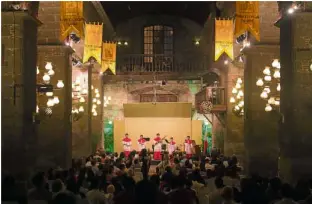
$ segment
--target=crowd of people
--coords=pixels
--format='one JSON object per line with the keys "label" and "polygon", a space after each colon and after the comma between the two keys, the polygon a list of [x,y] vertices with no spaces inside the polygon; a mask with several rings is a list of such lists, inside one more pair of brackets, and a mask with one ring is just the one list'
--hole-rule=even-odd
{"label": "crowd of people", "polygon": [[18,187],[14,177],[8,175],[2,176],[2,201],[14,201],[18,203],[31,203],[38,200],[43,203],[64,204],[76,204],[80,203],[91,204],[211,204],[232,204],[236,203],[249,204],[289,204],[293,203],[312,204],[311,185],[310,181],[300,180],[295,187],[282,182],[279,178],[261,178],[255,174],[245,179],[238,175],[241,169],[235,156],[227,157],[220,155],[196,157],[189,158],[183,153],[175,154],[170,157],[165,153],[161,162],[157,164],[152,164],[151,156],[143,149],[139,155],[132,151],[127,158],[124,153],[119,154],[99,152],[85,159],[74,160],[71,169],[66,170],[58,168],[36,173],[31,180],[32,186],[23,193]]}

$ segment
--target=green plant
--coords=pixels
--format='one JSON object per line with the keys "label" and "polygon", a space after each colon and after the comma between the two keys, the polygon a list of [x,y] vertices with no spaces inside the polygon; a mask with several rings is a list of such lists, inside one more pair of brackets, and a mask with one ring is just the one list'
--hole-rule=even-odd
{"label": "green plant", "polygon": [[105,122],[104,125],[104,147],[105,151],[110,152],[114,152],[114,131],[113,124],[108,122]]}

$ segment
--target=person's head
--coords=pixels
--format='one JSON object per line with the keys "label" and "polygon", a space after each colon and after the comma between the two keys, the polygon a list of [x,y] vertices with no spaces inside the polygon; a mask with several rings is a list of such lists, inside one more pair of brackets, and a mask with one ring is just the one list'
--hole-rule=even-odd
{"label": "person's head", "polygon": [[280,190],[282,184],[280,178],[276,177],[274,178],[273,178],[269,181],[269,185],[272,190],[277,192],[278,191]]}
{"label": "person's head", "polygon": [[146,180],[142,180],[137,183],[135,190],[136,203],[139,204],[145,204],[147,203],[152,204],[156,204],[157,200],[158,191],[157,190],[157,186],[153,183],[150,181]]}
{"label": "person's head", "polygon": [[53,197],[52,204],[76,204],[77,200],[76,202],[76,198],[73,193],[67,192],[61,192],[59,193]]}
{"label": "person's head", "polygon": [[170,166],[166,166],[165,169],[166,172],[171,173],[172,171],[171,167]]}
{"label": "person's head", "polygon": [[281,187],[281,194],[283,198],[292,198],[293,196],[293,189],[290,184],[283,184]]}
{"label": "person's head", "polygon": [[139,164],[139,160],[138,159],[134,159],[134,163],[135,165]]}
{"label": "person's head", "polygon": [[40,172],[36,174],[35,174],[33,178],[32,179],[32,183],[36,188],[40,188],[44,187],[46,183],[45,176],[44,172]]}
{"label": "person's head", "polygon": [[57,193],[61,191],[63,188],[63,183],[60,179],[56,179],[58,180],[54,180],[52,183],[52,187],[51,185],[52,189],[53,194],[54,193]]}
{"label": "person's head", "polygon": [[223,179],[221,177],[217,177],[215,180],[215,185],[217,189],[220,189],[224,187]]}
{"label": "person's head", "polygon": [[115,152],[114,155],[114,157],[118,157],[118,152]]}
{"label": "person's head", "polygon": [[173,141],[173,137],[171,137],[170,140]]}
{"label": "person's head", "polygon": [[140,135],[140,139],[143,139],[143,135]]}
{"label": "person's head", "polygon": [[155,135],[158,137],[160,137],[160,134],[158,133]]}
{"label": "person's head", "polygon": [[187,136],[187,140],[191,139],[190,138],[190,136]]}
{"label": "person's head", "polygon": [[127,139],[129,135],[128,134],[127,132],[125,135],[125,136]]}
{"label": "person's head", "polygon": [[115,190],[115,189],[114,185],[110,185],[112,184],[108,185],[106,191],[107,189],[107,193],[114,194]]}
{"label": "person's head", "polygon": [[223,188],[221,195],[225,201],[229,201],[233,200],[233,191],[232,187],[227,186]]}
{"label": "person's head", "polygon": [[92,178],[90,184],[90,189],[98,189],[99,187],[99,180],[96,178]]}

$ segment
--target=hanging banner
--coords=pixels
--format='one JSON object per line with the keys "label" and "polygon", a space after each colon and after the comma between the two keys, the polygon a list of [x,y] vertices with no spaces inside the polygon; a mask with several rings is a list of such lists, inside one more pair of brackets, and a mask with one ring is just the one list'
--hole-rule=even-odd
{"label": "hanging banner", "polygon": [[257,1],[236,1],[236,7],[235,28],[235,34],[234,32],[235,37],[237,37],[248,31],[255,37],[257,41],[260,41],[260,31],[259,10],[259,2]]}
{"label": "hanging banner", "polygon": [[102,60],[102,70],[100,70],[104,73],[109,68],[114,75],[116,74],[116,47],[117,49],[116,43],[103,43]]}
{"label": "hanging banner", "polygon": [[60,4],[60,40],[63,41],[72,33],[74,33],[81,38],[84,36],[84,29],[83,6],[83,2],[81,1],[61,1]]}
{"label": "hanging banner", "polygon": [[222,54],[225,53],[233,60],[234,53],[233,52],[233,20],[227,20],[219,19],[221,20],[215,19],[215,61],[217,61]]}
{"label": "hanging banner", "polygon": [[85,42],[83,59],[83,63],[88,62],[91,56],[92,57],[100,64],[101,64],[101,60],[102,42],[103,28],[103,24],[96,23],[92,24],[85,24]]}

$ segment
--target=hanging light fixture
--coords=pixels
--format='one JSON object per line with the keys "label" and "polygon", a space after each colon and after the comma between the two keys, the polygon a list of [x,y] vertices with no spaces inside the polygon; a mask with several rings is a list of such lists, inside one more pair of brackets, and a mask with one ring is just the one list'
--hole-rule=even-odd
{"label": "hanging light fixture", "polygon": [[268,98],[268,96],[267,92],[263,91],[260,96],[260,97],[264,99]]}
{"label": "hanging light fixture", "polygon": [[242,88],[241,87],[240,83],[236,83],[236,84],[235,88],[238,89]]}
{"label": "hanging light fixture", "polygon": [[97,104],[100,105],[101,103],[101,101],[99,100],[97,100]]}
{"label": "hanging light fixture", "polygon": [[85,101],[84,97],[81,97],[79,100],[80,103],[84,103]]}
{"label": "hanging light fixture", "polygon": [[100,94],[98,92],[95,97],[98,98],[100,97]]}
{"label": "hanging light fixture", "polygon": [[243,79],[239,78],[237,79],[237,83],[242,84],[242,80]]}
{"label": "hanging light fixture", "polygon": [[265,111],[268,112],[272,111],[272,106],[270,104],[266,104]]}
{"label": "hanging light fixture", "polygon": [[58,80],[57,87],[59,88],[63,88],[64,86],[64,84],[62,80]]}
{"label": "hanging light fixture", "polygon": [[54,96],[53,100],[54,104],[59,104],[60,101],[59,100],[58,96]]}
{"label": "hanging light fixture", "polygon": [[235,103],[235,101],[236,101],[234,97],[231,97],[230,99],[230,103]]}
{"label": "hanging light fixture", "polygon": [[77,77],[75,83],[75,84],[79,85],[80,83],[80,77]]}
{"label": "hanging light fixture", "polygon": [[94,109],[98,106],[96,104],[93,104],[92,108]]}
{"label": "hanging light fixture", "polygon": [[47,106],[50,107],[54,106],[54,100],[52,99],[48,99]]}
{"label": "hanging light fixture", "polygon": [[278,70],[276,70],[273,75],[273,77],[277,79],[280,78],[280,71]]}
{"label": "hanging light fixture", "polygon": [[51,62],[47,62],[45,66],[46,71],[47,70],[49,70],[53,69],[52,63]]}
{"label": "hanging light fixture", "polygon": [[53,96],[53,92],[46,92],[46,96],[50,97]]}
{"label": "hanging light fixture", "polygon": [[46,83],[49,83],[50,79],[50,77],[46,72],[43,77],[43,81]]}
{"label": "hanging light fixture", "polygon": [[264,84],[263,80],[261,79],[263,78],[259,78],[256,83],[257,86],[263,86]]}
{"label": "hanging light fixture", "polygon": [[236,94],[237,93],[237,89],[235,88],[233,88],[232,91],[233,94]]}
{"label": "hanging light fixture", "polygon": [[82,92],[82,94],[87,94],[88,92],[88,90],[87,89],[83,89]]}
{"label": "hanging light fixture", "polygon": [[83,106],[80,106],[78,110],[80,112],[84,112],[84,110]]}
{"label": "hanging light fixture", "polygon": [[95,92],[95,93],[99,93],[99,91],[96,87]]}
{"label": "hanging light fixture", "polygon": [[266,66],[264,70],[263,69],[263,74],[268,75],[270,75],[271,74],[270,69],[270,67]]}
{"label": "hanging light fixture", "polygon": [[272,63],[272,67],[278,68],[279,64],[279,60],[278,59],[274,59]]}
{"label": "hanging light fixture", "polygon": [[93,116],[97,116],[97,112],[95,110],[93,113]]}
{"label": "hanging light fixture", "polygon": [[93,98],[93,103],[96,103],[97,101],[97,99],[95,98]]}
{"label": "hanging light fixture", "polygon": [[51,69],[48,71],[48,75],[53,76],[55,73],[53,69]]}
{"label": "hanging light fixture", "polygon": [[270,75],[268,75],[264,77],[264,80],[268,82],[272,80],[270,79],[272,79]]}
{"label": "hanging light fixture", "polygon": [[281,89],[280,83],[278,83],[277,90],[278,91],[282,90]]}
{"label": "hanging light fixture", "polygon": [[111,100],[111,96],[108,96],[108,100],[110,101]]}

